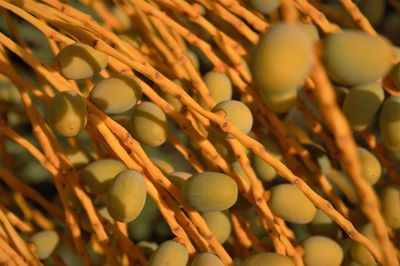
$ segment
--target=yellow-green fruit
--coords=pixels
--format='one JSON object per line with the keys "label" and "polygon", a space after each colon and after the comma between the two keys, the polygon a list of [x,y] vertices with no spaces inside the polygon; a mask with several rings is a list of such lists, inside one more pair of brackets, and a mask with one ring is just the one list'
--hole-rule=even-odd
{"label": "yellow-green fruit", "polygon": [[386,1],[384,0],[361,0],[359,4],[358,5],[361,12],[365,15],[369,22],[373,25],[377,25],[382,19],[384,15],[385,11],[385,7]]}
{"label": "yellow-green fruit", "polygon": [[260,41],[255,50],[253,65],[253,72],[254,82],[258,89],[262,91],[275,92],[295,89],[301,85],[306,77],[311,67],[312,61],[312,43],[309,37],[299,26],[280,23],[270,27],[268,31],[262,35]]}
{"label": "yellow-green fruit", "polygon": [[367,129],[371,127],[376,120],[378,113],[383,102],[385,97],[383,89],[381,85],[377,82],[371,82],[352,87],[349,92],[346,96],[343,105],[343,112],[353,130],[360,132]]}
{"label": "yellow-green fruit", "polygon": [[[212,71],[207,73],[203,76],[203,78],[204,82],[209,91],[210,95],[211,98],[217,103],[227,100],[230,100],[232,97],[232,86],[231,82],[229,78],[226,74]],[[204,106],[205,106],[205,101],[203,99],[199,102]]]}
{"label": "yellow-green fruit", "polygon": [[150,158],[153,164],[158,168],[165,174],[171,173],[175,171],[172,165],[164,160],[159,158],[152,157]]}
{"label": "yellow-green fruit", "polygon": [[72,208],[77,209],[81,208],[82,206],[80,201],[75,194],[72,188],[68,187],[65,190],[65,197],[67,202]]}
{"label": "yellow-green fruit", "polygon": [[236,202],[238,194],[238,190],[236,182],[231,177],[221,173],[215,172],[205,172],[193,175],[185,181],[181,189],[185,203],[199,211],[203,212],[220,211],[230,208]]}
{"label": "yellow-green fruit", "polygon": [[368,181],[369,184],[374,185],[380,178],[382,174],[382,169],[379,160],[375,157],[376,156],[366,149],[359,147],[358,150],[359,157],[364,178]]}
{"label": "yellow-green fruit", "polygon": [[379,120],[380,131],[383,144],[386,148],[396,160],[400,160],[400,133],[399,135],[400,129],[400,96],[392,96],[385,100],[382,108],[380,113]]}
{"label": "yellow-green fruit", "polygon": [[145,185],[144,176],[138,172],[133,170],[125,170],[117,175],[110,186],[109,190],[107,192],[107,199],[106,203],[107,209],[111,217],[115,220],[126,223],[132,221],[137,218],[144,206],[147,194]]}
{"label": "yellow-green fruit", "polygon": [[122,171],[128,168],[121,162],[117,160],[113,159],[102,159],[91,163],[84,168],[80,173],[81,178],[83,186],[87,192],[91,194],[98,195],[105,193],[108,189],[114,177]]}
{"label": "yellow-green fruit", "polygon": [[108,55],[96,50],[91,47],[87,45],[82,43],[77,42],[63,48],[56,56],[62,75],[66,78],[75,80],[89,78],[95,74],[99,72],[106,67],[108,60]]}
{"label": "yellow-green fruit", "polygon": [[[164,99],[170,104],[179,112],[182,111],[183,107],[183,104],[175,97],[170,94],[163,91],[162,90],[161,94]],[[183,83],[178,79],[176,79],[172,81],[177,85],[182,88],[186,91],[187,90]]]}
{"label": "yellow-green fruit", "polygon": [[186,180],[192,176],[192,174],[187,172],[183,172],[177,171],[178,172],[173,172],[166,175],[169,180],[176,186],[179,188],[182,186],[185,181]]}
{"label": "yellow-green fruit", "polygon": [[299,142],[299,143],[304,144],[309,143],[313,143],[304,127],[299,125],[298,118],[299,113],[297,109],[292,109],[293,111],[288,113],[288,114],[283,121],[285,125],[287,128]]}
{"label": "yellow-green fruit", "polygon": [[107,220],[111,223],[114,223],[114,220],[109,213],[106,206],[104,206],[97,209],[99,215],[103,218]]}
{"label": "yellow-green fruit", "polygon": [[12,82],[5,76],[1,74],[0,75],[0,98],[4,101],[17,103],[21,103],[21,96],[18,90]]}
{"label": "yellow-green fruit", "polygon": [[161,145],[166,141],[168,132],[168,127],[167,118],[165,114],[161,108],[154,104],[150,102],[143,102],[138,105],[136,105],[132,113],[132,132],[134,136],[141,142],[148,145],[153,147],[157,147]]}
{"label": "yellow-green fruit", "polygon": [[129,115],[125,114],[119,114],[117,115],[113,115],[112,118],[115,121],[128,131],[131,132],[131,117]]}
{"label": "yellow-green fruit", "polygon": [[323,61],[328,72],[331,77],[340,83],[347,85],[355,85],[374,81],[386,75],[391,68],[393,57],[392,49],[390,43],[385,39],[379,36],[373,36],[363,32],[355,30],[348,30],[337,33],[327,36],[324,41],[323,50]]}
{"label": "yellow-green fruit", "polygon": [[211,128],[210,131],[208,138],[215,148],[220,155],[226,160],[230,162],[234,161],[236,158],[233,150],[223,135],[218,132],[217,129]]}
{"label": "yellow-green fruit", "polygon": [[308,144],[303,144],[304,148],[309,152],[311,156],[317,163],[321,171],[324,175],[327,175],[331,169],[332,166],[330,161],[326,153],[325,149],[321,146],[315,143],[306,143]]}
{"label": "yellow-green fruit", "polygon": [[[120,37],[118,38],[122,39],[125,43],[126,42],[131,46],[137,49],[139,49],[141,44],[142,44],[142,39],[137,35],[133,36],[129,36],[124,34],[122,34],[118,36]],[[123,51],[121,50],[121,52],[125,52]]]}
{"label": "yellow-green fruit", "polygon": [[327,215],[322,211],[318,209],[314,218],[307,226],[310,232],[314,235],[321,235],[328,236],[334,238],[338,235],[339,229],[338,231],[338,227],[334,221]]}
{"label": "yellow-green fruit", "polygon": [[223,101],[214,106],[213,112],[222,111],[225,113],[225,118],[245,134],[249,133],[252,127],[253,123],[253,117],[251,112],[249,108],[243,103],[239,101],[233,100],[226,100],[228,101]]}
{"label": "yellow-green fruit", "polygon": [[289,257],[282,255],[274,253],[259,253],[257,254],[251,255],[250,257],[246,258],[244,262],[240,265],[243,266],[292,266],[296,265],[294,263]]}
{"label": "yellow-green fruit", "polygon": [[174,241],[171,240],[161,243],[152,255],[149,262],[150,266],[186,266],[187,262],[188,262],[189,256],[188,252],[184,246]]}
{"label": "yellow-green fruit", "polygon": [[74,167],[75,169],[79,169],[85,166],[91,161],[91,157],[89,156],[87,152],[81,149],[77,149],[79,150],[68,150],[65,152],[67,157],[69,161]]}
{"label": "yellow-green fruit", "polygon": [[306,265],[311,266],[340,266],[343,260],[344,256],[343,250],[339,244],[335,241],[327,237],[321,236],[312,236],[308,238],[303,242],[304,251],[305,253],[303,258]]}
{"label": "yellow-green fruit", "polygon": [[[277,173],[274,168],[267,163],[260,157],[256,155],[253,158],[253,166],[255,171],[257,175],[261,180],[266,181],[268,182],[273,180],[278,176]],[[264,146],[267,152],[269,153],[275,158],[279,160],[282,160],[282,155],[278,145],[271,135],[267,135],[269,136],[266,136],[260,141]]]}
{"label": "yellow-green fruit", "polygon": [[339,170],[333,168],[331,169],[335,172],[329,173],[327,175],[328,179],[341,191],[347,199],[349,201],[354,205],[358,205],[358,198],[355,190],[352,183],[345,173],[339,171]]}
{"label": "yellow-green fruit", "polygon": [[134,106],[140,98],[142,94],[142,90],[138,83],[137,83],[133,74],[120,74],[106,79],[105,79],[96,84],[90,93],[89,97],[91,102],[106,113],[110,114],[114,114],[126,112]]}
{"label": "yellow-green fruit", "polygon": [[224,264],[215,254],[211,253],[203,253],[198,255],[197,255],[193,261],[192,260],[191,266],[224,266]]}
{"label": "yellow-green fruit", "polygon": [[198,58],[196,54],[192,51],[188,50],[187,53],[187,55],[189,59],[193,65],[196,70],[199,70],[200,66],[200,63]]}
{"label": "yellow-green fruit", "polygon": [[158,245],[158,244],[154,242],[141,241],[137,243],[137,245],[143,253],[147,260],[148,259],[149,259],[154,251],[157,249]]}
{"label": "yellow-green fruit", "polygon": [[250,0],[250,4],[252,8],[253,8],[257,11],[263,14],[271,14],[274,12],[278,9],[280,5],[280,1],[278,0]]}
{"label": "yellow-green fruit", "polygon": [[[121,6],[117,5],[116,5],[111,8],[111,10],[112,16],[119,22],[118,24],[120,25],[118,30],[123,30],[121,29],[126,30],[131,27],[131,22],[130,18],[125,12]],[[121,28],[122,26],[122,29]]]}
{"label": "yellow-green fruit", "polygon": [[[231,146],[224,136],[219,130],[220,129],[214,128],[213,127],[210,130],[209,135],[208,137],[210,141],[214,146],[220,155],[226,160],[230,162],[232,162],[237,159],[236,158],[236,157],[233,150]],[[245,154],[247,155],[249,154],[249,150],[244,146],[240,143],[239,144],[239,145]]]}
{"label": "yellow-green fruit", "polygon": [[231,224],[229,219],[226,214],[225,214],[221,212],[218,211],[214,212],[206,212],[202,214],[203,217],[209,228],[214,235],[218,242],[222,244],[223,243],[228,239],[231,233]]}
{"label": "yellow-green fruit", "polygon": [[319,35],[317,27],[314,24],[310,23],[299,23],[298,25],[303,29],[308,36],[312,42],[318,42],[319,40]]}
{"label": "yellow-green fruit", "polygon": [[[370,252],[362,245],[352,241],[352,245],[350,249],[350,253],[353,260],[363,266],[372,266],[377,265],[374,258]],[[380,246],[379,242],[375,235],[373,228],[371,224],[366,224],[361,228],[360,233],[367,237],[375,247],[375,248],[379,248]]]}
{"label": "yellow-green fruit", "polygon": [[51,256],[51,255],[56,248],[59,242],[59,237],[57,233],[55,231],[51,230],[45,230],[47,231],[42,231],[37,233],[32,236],[30,240],[34,245],[36,249],[36,253],[40,260],[41,259],[46,259]]}
{"label": "yellow-green fruit", "polygon": [[389,186],[385,188],[384,188],[380,195],[381,203],[382,213],[387,225],[392,228],[395,229],[399,229],[400,227],[400,188],[396,186]]}
{"label": "yellow-green fruit", "polygon": [[50,125],[55,128],[60,135],[67,137],[72,137],[78,135],[82,129],[86,126],[87,118],[87,110],[86,106],[82,97],[76,93],[72,91],[63,91],[52,98],[49,104],[48,109],[48,116]]}
{"label": "yellow-green fruit", "polygon": [[232,168],[236,173],[237,174],[243,178],[247,183],[251,185],[251,183],[248,176],[247,175],[243,169],[239,161],[235,161],[231,164],[232,166]]}
{"label": "yellow-green fruit", "polygon": [[[248,210],[252,207],[251,203],[247,200],[239,193],[238,196],[236,203],[230,208],[231,211],[238,212],[243,212]],[[235,161],[232,163],[232,167],[233,169],[236,173],[237,174],[244,179],[246,183],[247,183],[251,186],[252,185],[248,177],[241,166],[240,162],[239,161]]]}
{"label": "yellow-green fruit", "polygon": [[291,107],[295,105],[297,97],[297,90],[295,89],[290,89],[285,91],[279,92],[275,92],[261,91],[261,95],[263,100],[269,109],[270,109],[274,112],[279,114],[283,113],[287,113]]}
{"label": "yellow-green fruit", "polygon": [[314,218],[316,213],[316,209],[313,204],[295,185],[289,184],[283,184],[275,186],[271,189],[271,197],[269,203],[270,206],[275,215],[276,215],[291,223],[304,224],[311,222]]}

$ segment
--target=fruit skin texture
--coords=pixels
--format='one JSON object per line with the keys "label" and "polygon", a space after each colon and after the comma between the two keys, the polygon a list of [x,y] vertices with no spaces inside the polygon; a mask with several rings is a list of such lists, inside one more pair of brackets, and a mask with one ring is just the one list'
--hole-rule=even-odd
{"label": "fruit skin texture", "polygon": [[177,171],[176,172],[172,172],[166,175],[166,176],[176,187],[180,188],[186,180],[192,176],[192,174],[187,172]]}
{"label": "fruit skin texture", "polygon": [[82,129],[86,126],[87,120],[87,109],[83,99],[81,96],[72,91],[63,91],[52,98],[49,104],[48,109],[48,115],[49,123],[56,129],[58,133],[65,137],[73,137],[78,135]]}
{"label": "fruit skin texture", "polygon": [[195,53],[193,51],[189,50],[187,51],[187,55],[192,64],[196,70],[199,70],[200,68],[200,64],[199,59]]}
{"label": "fruit skin texture", "polygon": [[114,115],[110,117],[119,124],[128,131],[131,132],[131,119],[130,115],[124,114],[116,114],[118,115]]}
{"label": "fruit skin texture", "polygon": [[384,16],[385,12],[386,1],[384,0],[363,0],[358,4],[360,10],[372,25],[377,26]]}
{"label": "fruit skin texture", "polygon": [[[255,155],[253,158],[253,163],[254,169],[257,175],[261,180],[266,181],[268,182],[273,180],[278,176],[277,173],[273,167],[266,163],[263,159],[258,156]],[[282,160],[282,155],[278,145],[271,135],[267,135],[269,136],[266,136],[260,141],[264,146],[268,153],[269,153],[274,157],[279,160]]]}
{"label": "fruit skin texture", "polygon": [[105,112],[109,114],[116,114],[128,111],[133,107],[140,98],[142,94],[141,88],[135,79],[135,76],[131,74],[120,74],[113,77],[108,78],[101,81],[93,88],[90,94],[90,100],[99,108]]}
{"label": "fruit skin texture", "polygon": [[57,233],[55,231],[51,230],[45,230],[47,231],[42,231],[35,234],[30,239],[36,247],[36,254],[38,255],[39,259],[47,259],[53,252],[57,246],[59,241],[59,237]]}
{"label": "fruit skin texture", "polygon": [[[244,212],[250,209],[251,209],[252,206],[250,202],[246,199],[239,193],[238,196],[236,203],[230,208],[230,211],[237,212]],[[245,182],[249,184],[249,186],[253,186],[252,185],[248,177],[241,166],[239,161],[235,161],[231,164],[234,171],[245,180]]]}
{"label": "fruit skin texture", "polygon": [[242,266],[293,266],[295,265],[293,261],[288,257],[283,255],[281,255],[274,253],[260,253],[249,256],[241,265]]}
{"label": "fruit skin texture", "polygon": [[328,174],[332,167],[331,163],[328,156],[327,155],[325,149],[316,143],[307,143],[303,144],[304,148],[309,152],[312,158],[314,158],[320,169],[323,174],[326,175]]}
{"label": "fruit skin texture", "polygon": [[274,214],[280,217],[289,222],[300,224],[306,224],[312,221],[316,214],[316,209],[312,203],[295,185],[289,184],[283,184],[275,186],[271,189],[271,196],[269,204]]}
{"label": "fruit skin texture", "polygon": [[141,248],[143,251],[143,253],[146,258],[146,259],[150,259],[151,256],[153,252],[157,249],[158,245],[157,243],[153,242],[143,241],[139,241],[137,244],[137,246]]}
{"label": "fruit skin texture", "polygon": [[311,266],[340,266],[343,260],[344,256],[343,250],[339,244],[335,241],[327,237],[321,236],[311,236],[304,241],[303,245],[305,252],[304,261],[306,265]]}
{"label": "fruit skin texture", "polygon": [[[217,128],[211,127],[208,137],[208,138],[213,145],[221,156],[226,160],[229,162],[232,162],[237,159],[232,148],[226,139],[226,137],[222,131],[221,133],[221,130]],[[241,143],[240,145],[245,153],[248,154],[249,152]]]}
{"label": "fruit skin texture", "polygon": [[[374,258],[367,249],[363,246],[357,243],[353,242],[351,247],[350,249],[350,253],[353,260],[361,265],[366,266],[372,266],[377,265]],[[371,224],[366,224],[361,228],[360,233],[367,237],[372,243],[377,248],[379,248],[379,242],[374,233],[373,228]]]}
{"label": "fruit skin texture", "polygon": [[280,5],[280,1],[278,0],[250,0],[250,5],[257,11],[263,14],[270,14],[274,12],[278,9]]}
{"label": "fruit skin texture", "polygon": [[194,175],[185,181],[181,189],[183,197],[185,203],[199,211],[203,212],[220,211],[230,208],[236,202],[238,194],[238,190],[236,182],[229,176],[216,172],[205,172]]}
{"label": "fruit skin texture", "polygon": [[168,127],[167,118],[165,114],[161,108],[151,102],[143,102],[138,105],[136,105],[132,113],[132,132],[134,136],[141,142],[148,145],[153,147],[157,147],[161,145],[166,141],[168,132]]}
{"label": "fruit skin texture", "polygon": [[231,224],[229,219],[226,214],[225,214],[221,212],[206,212],[202,214],[202,215],[209,228],[216,238],[218,242],[222,244],[223,243],[228,239],[231,233]]}
{"label": "fruit skin texture", "polygon": [[399,229],[400,227],[400,188],[397,186],[389,186],[385,188],[382,190],[380,198],[382,203],[381,205],[382,207],[382,213],[387,225],[392,228],[395,229]]}
{"label": "fruit skin texture", "polygon": [[369,184],[373,185],[378,182],[382,174],[382,169],[380,163],[376,157],[371,152],[366,149],[359,147],[358,146],[358,151],[361,165],[363,173],[364,179],[365,177]]}
{"label": "fruit skin texture", "polygon": [[[217,104],[222,101],[229,100],[232,98],[232,85],[230,80],[227,76],[227,75],[223,73],[219,73],[214,71],[209,71],[211,72],[206,73],[203,77],[204,82],[210,93],[210,96]],[[205,102],[202,98],[200,102],[202,106],[206,106]]]}
{"label": "fruit skin texture", "polygon": [[223,262],[215,255],[211,253],[203,253],[198,255],[197,255],[193,261],[192,260],[191,266],[224,266]]}
{"label": "fruit skin texture", "polygon": [[227,119],[230,122],[244,133],[246,134],[250,132],[253,124],[253,117],[251,112],[249,108],[243,103],[239,101],[233,100],[227,100],[221,102],[214,106],[212,111],[215,112],[221,110],[224,112]]}
{"label": "fruit skin texture", "polygon": [[155,251],[152,255],[149,262],[150,266],[185,266],[189,258],[188,252],[184,246],[174,241],[170,240],[162,243]]}
{"label": "fruit skin texture", "polygon": [[274,92],[262,91],[260,92],[263,100],[269,109],[270,109],[274,112],[279,114],[286,113],[290,110],[291,107],[295,105],[297,97],[297,90],[295,89],[290,89],[292,90],[288,90],[281,92]]}
{"label": "fruit skin texture", "polygon": [[309,231],[312,235],[322,235],[334,238],[338,235],[339,229],[335,222],[327,215],[322,211],[318,209],[314,218],[313,221],[308,224],[307,227]]}
{"label": "fruit skin texture", "polygon": [[391,68],[392,64],[393,56],[392,48],[387,40],[378,36],[372,36],[357,30],[345,30],[345,31],[327,36],[323,45],[323,61],[329,75],[336,81],[345,85],[355,85],[374,81],[386,75]]}
{"label": "fruit skin texture", "polygon": [[88,152],[81,149],[77,150],[71,149],[65,151],[67,157],[70,162],[74,167],[76,169],[80,169],[87,165],[91,160],[92,159],[88,153]]}
{"label": "fruit skin texture", "polygon": [[116,175],[127,168],[123,163],[117,160],[113,159],[103,159],[93,162],[88,165],[82,170],[80,174],[82,181],[82,183],[86,191],[91,194],[98,195],[102,194],[107,192],[109,186]]}
{"label": "fruit skin texture", "polygon": [[318,42],[320,38],[319,37],[318,29],[317,28],[314,24],[310,23],[299,23],[299,25],[305,32],[313,43]]}
{"label": "fruit skin texture", "polygon": [[379,118],[379,123],[381,136],[383,144],[386,148],[396,160],[400,160],[400,134],[398,134],[400,131],[400,96],[392,96],[386,99],[381,110]]}
{"label": "fruit skin texture", "polygon": [[375,82],[371,82],[352,87],[349,92],[346,96],[343,105],[343,112],[353,130],[360,132],[367,129],[371,127],[376,120],[378,113],[383,102],[385,97],[383,89],[379,83]]}
{"label": "fruit skin texture", "polygon": [[107,199],[106,203],[107,209],[111,217],[115,220],[122,222],[129,222],[135,219],[139,215],[143,208],[145,203],[147,193],[143,175],[133,170],[125,170],[116,176],[107,193]]}
{"label": "fruit skin texture", "polygon": [[[162,91],[160,93],[165,100],[170,104],[179,112],[180,112],[183,110],[184,106],[177,98],[166,92]],[[182,81],[178,79],[174,79],[173,82],[180,87],[187,91],[187,87]]]}
{"label": "fruit skin texture", "polygon": [[159,158],[152,157],[150,158],[152,162],[152,163],[160,169],[164,174],[168,174],[174,172],[174,169],[172,165],[164,160]]}
{"label": "fruit skin texture", "polygon": [[312,42],[303,29],[298,26],[283,23],[279,23],[269,29],[266,33],[262,35],[259,43],[255,51],[252,71],[255,85],[260,91],[273,92],[281,92],[298,88],[302,84],[308,73],[312,64]]}
{"label": "fruit skin texture", "polygon": [[69,45],[65,47],[57,54],[56,58],[60,67],[61,72],[64,77],[68,79],[78,80],[92,77],[95,74],[99,72],[106,67],[108,60],[108,55],[96,50],[88,45],[82,43],[76,42],[76,43]]}

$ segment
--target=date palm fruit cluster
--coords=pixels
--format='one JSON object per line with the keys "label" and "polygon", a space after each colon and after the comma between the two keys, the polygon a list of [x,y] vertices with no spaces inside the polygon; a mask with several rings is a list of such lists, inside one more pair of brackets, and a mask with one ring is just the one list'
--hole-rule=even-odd
{"label": "date palm fruit cluster", "polygon": [[0,257],[1,265],[94,265],[211,266],[233,265],[252,266],[340,266],[399,265],[400,243],[400,47],[400,3],[389,0],[189,0],[66,1],[50,0],[0,0]]}

